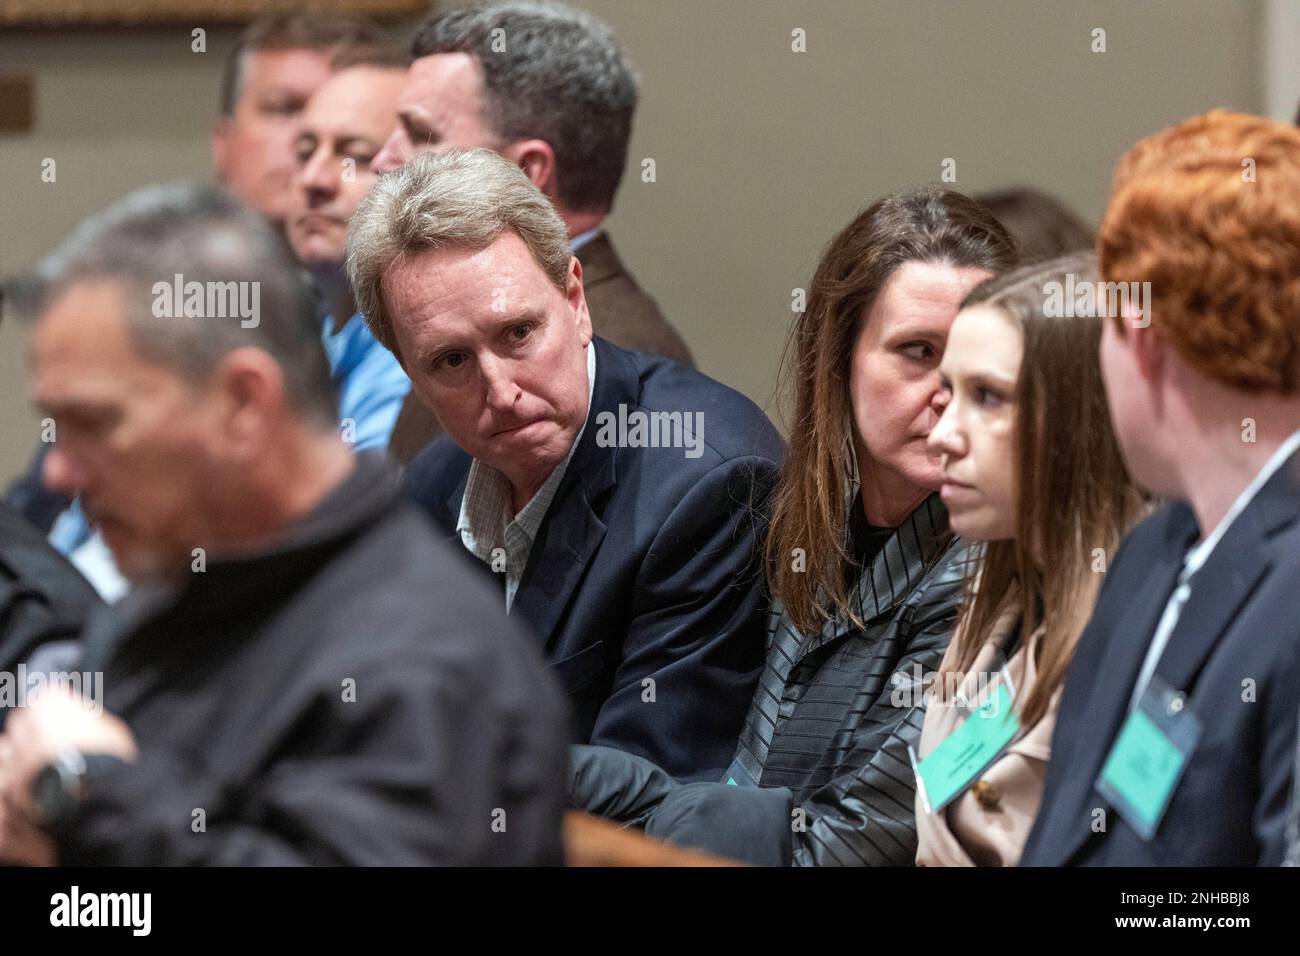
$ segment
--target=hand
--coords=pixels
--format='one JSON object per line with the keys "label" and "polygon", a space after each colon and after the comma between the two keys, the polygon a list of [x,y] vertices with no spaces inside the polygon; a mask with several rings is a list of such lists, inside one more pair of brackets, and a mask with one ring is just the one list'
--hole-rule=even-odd
{"label": "hand", "polygon": [[641,824],[661,801],[680,784],[652,762],[636,755],[604,746],[577,745],[570,747],[571,767],[570,805],[624,824]]}
{"label": "hand", "polygon": [[0,863],[8,865],[51,867],[57,863],[57,851],[54,843],[35,822],[7,803],[0,801]]}
{"label": "hand", "polygon": [[108,754],[130,762],[137,757],[137,749],[130,731],[119,717],[94,709],[85,701],[64,688],[47,690],[25,707],[11,712],[0,740],[0,804],[13,809],[22,817],[35,818],[31,802],[31,787],[36,775],[67,746],[85,753]]}

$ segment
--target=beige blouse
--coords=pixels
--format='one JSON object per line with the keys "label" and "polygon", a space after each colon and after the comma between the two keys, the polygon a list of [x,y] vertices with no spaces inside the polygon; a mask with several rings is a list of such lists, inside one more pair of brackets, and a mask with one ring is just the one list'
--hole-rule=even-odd
{"label": "beige blouse", "polygon": [[[915,801],[918,839],[917,866],[1017,866],[1041,800],[1052,735],[1060,697],[1059,687],[1045,716],[1014,742],[984,773],[979,780],[937,814],[927,814],[918,793]],[[981,672],[990,691],[1001,681],[999,653],[1011,638],[1020,612],[1017,601],[998,616],[992,632],[960,686],[969,699],[976,699]],[[917,759],[929,754],[960,725],[968,712],[964,708],[940,702],[936,696],[928,700]],[[1006,664],[1016,691],[1013,699],[1022,703],[1036,678],[1034,655],[1044,633],[1040,627],[1019,647]],[[944,669],[955,664],[956,643],[950,645],[943,662]]]}

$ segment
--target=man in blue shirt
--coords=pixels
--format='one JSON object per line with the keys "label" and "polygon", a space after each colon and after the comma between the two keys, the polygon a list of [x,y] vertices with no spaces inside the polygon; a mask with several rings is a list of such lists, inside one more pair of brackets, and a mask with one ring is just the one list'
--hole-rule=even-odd
{"label": "man in blue shirt", "polygon": [[404,83],[407,57],[398,51],[378,50],[353,54],[312,96],[303,111],[301,130],[293,143],[296,165],[286,221],[286,233],[298,259],[311,273],[322,293],[322,340],[339,393],[341,432],[354,449],[386,449],[401,405],[410,389],[410,381],[391,352],[377,341],[354,306],[344,269],[347,226],[357,206],[376,178],[369,165],[396,124],[396,100]]}

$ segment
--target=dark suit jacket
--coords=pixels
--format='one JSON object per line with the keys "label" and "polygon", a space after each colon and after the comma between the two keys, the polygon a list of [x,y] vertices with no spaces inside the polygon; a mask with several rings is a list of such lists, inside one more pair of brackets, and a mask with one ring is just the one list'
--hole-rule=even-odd
{"label": "dark suit jacket", "polygon": [[[582,246],[575,254],[583,268],[583,283],[594,334],[624,348],[664,356],[694,369],[695,363],[683,339],[661,313],[654,299],[643,291],[617,254],[607,234],[603,230]],[[406,463],[443,430],[436,418],[411,391],[405,400],[390,438],[389,455],[399,462]]]}
{"label": "dark suit jacket", "polygon": [[[1298,452],[1275,473],[1231,526],[1191,582],[1191,593],[1155,672],[1186,695],[1190,709],[1203,721],[1204,731],[1151,842],[1144,842],[1097,791],[1094,784],[1127,714],[1136,679],[1186,553],[1199,534],[1195,516],[1185,503],[1170,504],[1135,528],[1116,555],[1067,675],[1054,736],[1042,805],[1022,858],[1022,865],[1276,865],[1282,861],[1287,800],[1293,773],[1300,689],[1300,617],[1296,613],[1300,574],[1300,456]],[[1104,810],[1105,832],[1095,831],[1096,810]]]}
{"label": "dark suit jacket", "polygon": [[[729,761],[763,661],[765,603],[758,557],[768,497],[784,447],[763,412],[738,393],[674,362],[620,349],[596,337],[596,379],[587,425],[533,546],[511,613],[528,620],[568,693],[575,715],[575,741],[609,745],[647,757],[679,779],[716,779]],[[700,458],[686,458],[682,448],[602,447],[597,442],[601,412],[617,415],[620,404],[631,410],[702,412],[704,445]],[[472,459],[446,438],[431,445],[407,467],[407,491],[453,536]]]}

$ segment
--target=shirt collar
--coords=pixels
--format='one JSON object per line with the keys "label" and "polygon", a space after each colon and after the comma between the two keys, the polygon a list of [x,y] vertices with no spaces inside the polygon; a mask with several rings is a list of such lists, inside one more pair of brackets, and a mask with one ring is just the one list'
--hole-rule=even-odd
{"label": "shirt collar", "polygon": [[1244,511],[1266,483],[1300,446],[1300,429],[1286,439],[1241,493],[1214,530],[1188,552],[1184,560],[1184,568],[1180,575],[1180,582],[1185,581],[1203,565],[1236,518]]}
{"label": "shirt collar", "polygon": [[592,240],[601,231],[601,227],[597,226],[587,230],[575,236],[570,242],[570,248],[572,253],[576,253],[580,248]]}

